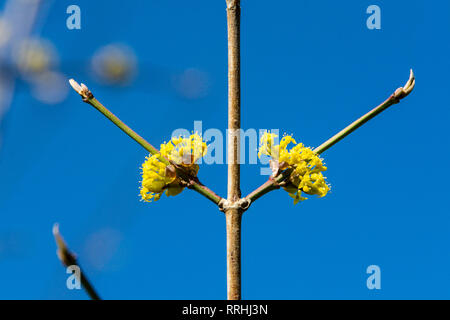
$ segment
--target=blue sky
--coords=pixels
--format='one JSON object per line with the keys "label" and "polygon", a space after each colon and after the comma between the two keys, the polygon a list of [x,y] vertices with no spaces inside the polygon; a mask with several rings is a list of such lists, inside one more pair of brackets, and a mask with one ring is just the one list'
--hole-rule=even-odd
{"label": "blue sky", "polygon": [[[301,1],[260,1],[242,1],[242,128],[278,128],[293,135],[308,146],[316,146],[385,99],[408,79],[410,67],[416,72],[417,81],[414,93],[323,154],[328,167],[327,176],[333,191],[323,199],[311,198],[295,207],[285,191],[273,192],[255,202],[243,217],[242,254],[243,299],[450,299],[450,212],[447,199],[450,161],[448,83],[450,45],[448,41],[450,5],[448,1]],[[62,233],[102,297],[108,299],[226,299],[225,218],[213,204],[188,189],[178,196],[149,204],[138,201],[139,171],[147,152],[72,93],[58,105],[46,105],[33,98],[28,85],[19,79],[10,109],[3,122],[0,155],[0,299],[86,299],[85,292],[65,288],[66,274],[56,256],[51,229],[54,222],[59,222]],[[193,129],[194,120],[201,120],[204,128],[225,130],[227,121],[227,58],[225,1],[59,1],[52,3],[38,34],[57,47],[62,73],[87,84],[101,102],[154,145],[160,145],[177,128]],[[98,48],[118,41],[132,47],[137,57],[138,75],[128,87],[114,87],[98,84],[89,72],[89,61]],[[172,85],[179,75],[190,69],[200,70],[207,87],[201,97],[185,97]],[[226,165],[202,165],[199,178],[223,197],[226,193]],[[244,196],[265,181],[258,165],[242,165],[241,187]],[[78,3],[82,13],[82,30],[66,29],[66,7]],[[368,30],[366,8],[374,3],[381,8],[382,30]],[[381,290],[366,289],[366,267],[377,264],[381,269]]]}

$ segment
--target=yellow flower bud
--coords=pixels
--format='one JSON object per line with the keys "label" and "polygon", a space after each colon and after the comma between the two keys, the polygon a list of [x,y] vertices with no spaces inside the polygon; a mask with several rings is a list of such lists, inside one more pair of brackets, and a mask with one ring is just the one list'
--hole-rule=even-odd
{"label": "yellow flower bud", "polygon": [[[311,149],[306,147],[301,143],[297,143],[293,137],[289,135],[285,135],[281,140],[279,145],[275,145],[275,141],[277,135],[266,131],[261,138],[258,156],[264,154],[272,157],[271,166],[275,175],[281,171],[290,168],[292,172],[284,188],[294,200],[294,204],[307,199],[302,196],[302,192],[309,195],[316,195],[320,197],[324,197],[330,189],[329,185],[326,182],[322,172],[327,170],[327,167],[323,165],[323,160]],[[293,144],[292,148],[288,149],[289,144]],[[283,166],[279,165],[283,162]]]}

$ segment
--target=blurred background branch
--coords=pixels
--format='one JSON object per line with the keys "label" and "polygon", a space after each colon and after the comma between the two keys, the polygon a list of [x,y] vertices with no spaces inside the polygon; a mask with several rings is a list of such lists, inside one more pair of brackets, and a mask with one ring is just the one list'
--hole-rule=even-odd
{"label": "blurred background branch", "polygon": [[[13,96],[16,76],[17,76],[17,71],[14,66],[14,52],[24,40],[30,37],[36,24],[39,14],[43,7],[40,0],[33,1],[15,0],[9,0],[4,3],[4,8],[0,15],[0,129],[2,128],[2,121],[4,116],[8,110]],[[2,132],[0,131],[0,148],[2,141]]]}

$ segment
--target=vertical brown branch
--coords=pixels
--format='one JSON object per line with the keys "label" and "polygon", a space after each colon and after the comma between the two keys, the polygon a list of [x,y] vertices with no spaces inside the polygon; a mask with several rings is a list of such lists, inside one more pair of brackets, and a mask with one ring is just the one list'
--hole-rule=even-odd
{"label": "vertical brown branch", "polygon": [[227,0],[228,50],[228,198],[228,204],[231,204],[225,211],[226,219],[227,241],[227,296],[229,300],[237,300],[241,299],[241,222],[242,212],[238,206],[233,206],[240,198],[241,194],[240,189],[240,157],[239,153],[240,141],[240,0]]}

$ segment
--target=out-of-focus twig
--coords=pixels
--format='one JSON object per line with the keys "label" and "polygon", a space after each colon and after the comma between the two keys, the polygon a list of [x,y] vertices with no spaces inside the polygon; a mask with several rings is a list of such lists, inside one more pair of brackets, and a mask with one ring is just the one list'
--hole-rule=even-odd
{"label": "out-of-focus twig", "polygon": [[[403,99],[407,97],[413,90],[415,86],[415,76],[412,69],[410,71],[410,77],[404,86],[399,88],[386,100],[378,106],[355,121],[329,139],[323,143],[318,147],[314,149],[314,152],[321,154],[370,120],[387,109],[391,106],[399,103]],[[290,176],[292,170],[288,169],[276,176],[277,177],[272,177],[258,188],[245,197],[249,203],[253,202],[265,194],[276,189],[280,188],[280,184]]]}
{"label": "out-of-focus twig", "polygon": [[60,259],[64,266],[68,267],[72,265],[78,266],[80,270],[80,280],[83,287],[92,300],[101,300],[101,299],[85,275],[77,261],[76,255],[69,250],[66,243],[61,235],[59,231],[59,226],[56,222],[53,227],[53,234],[56,242],[57,248],[57,255],[59,259]]}

